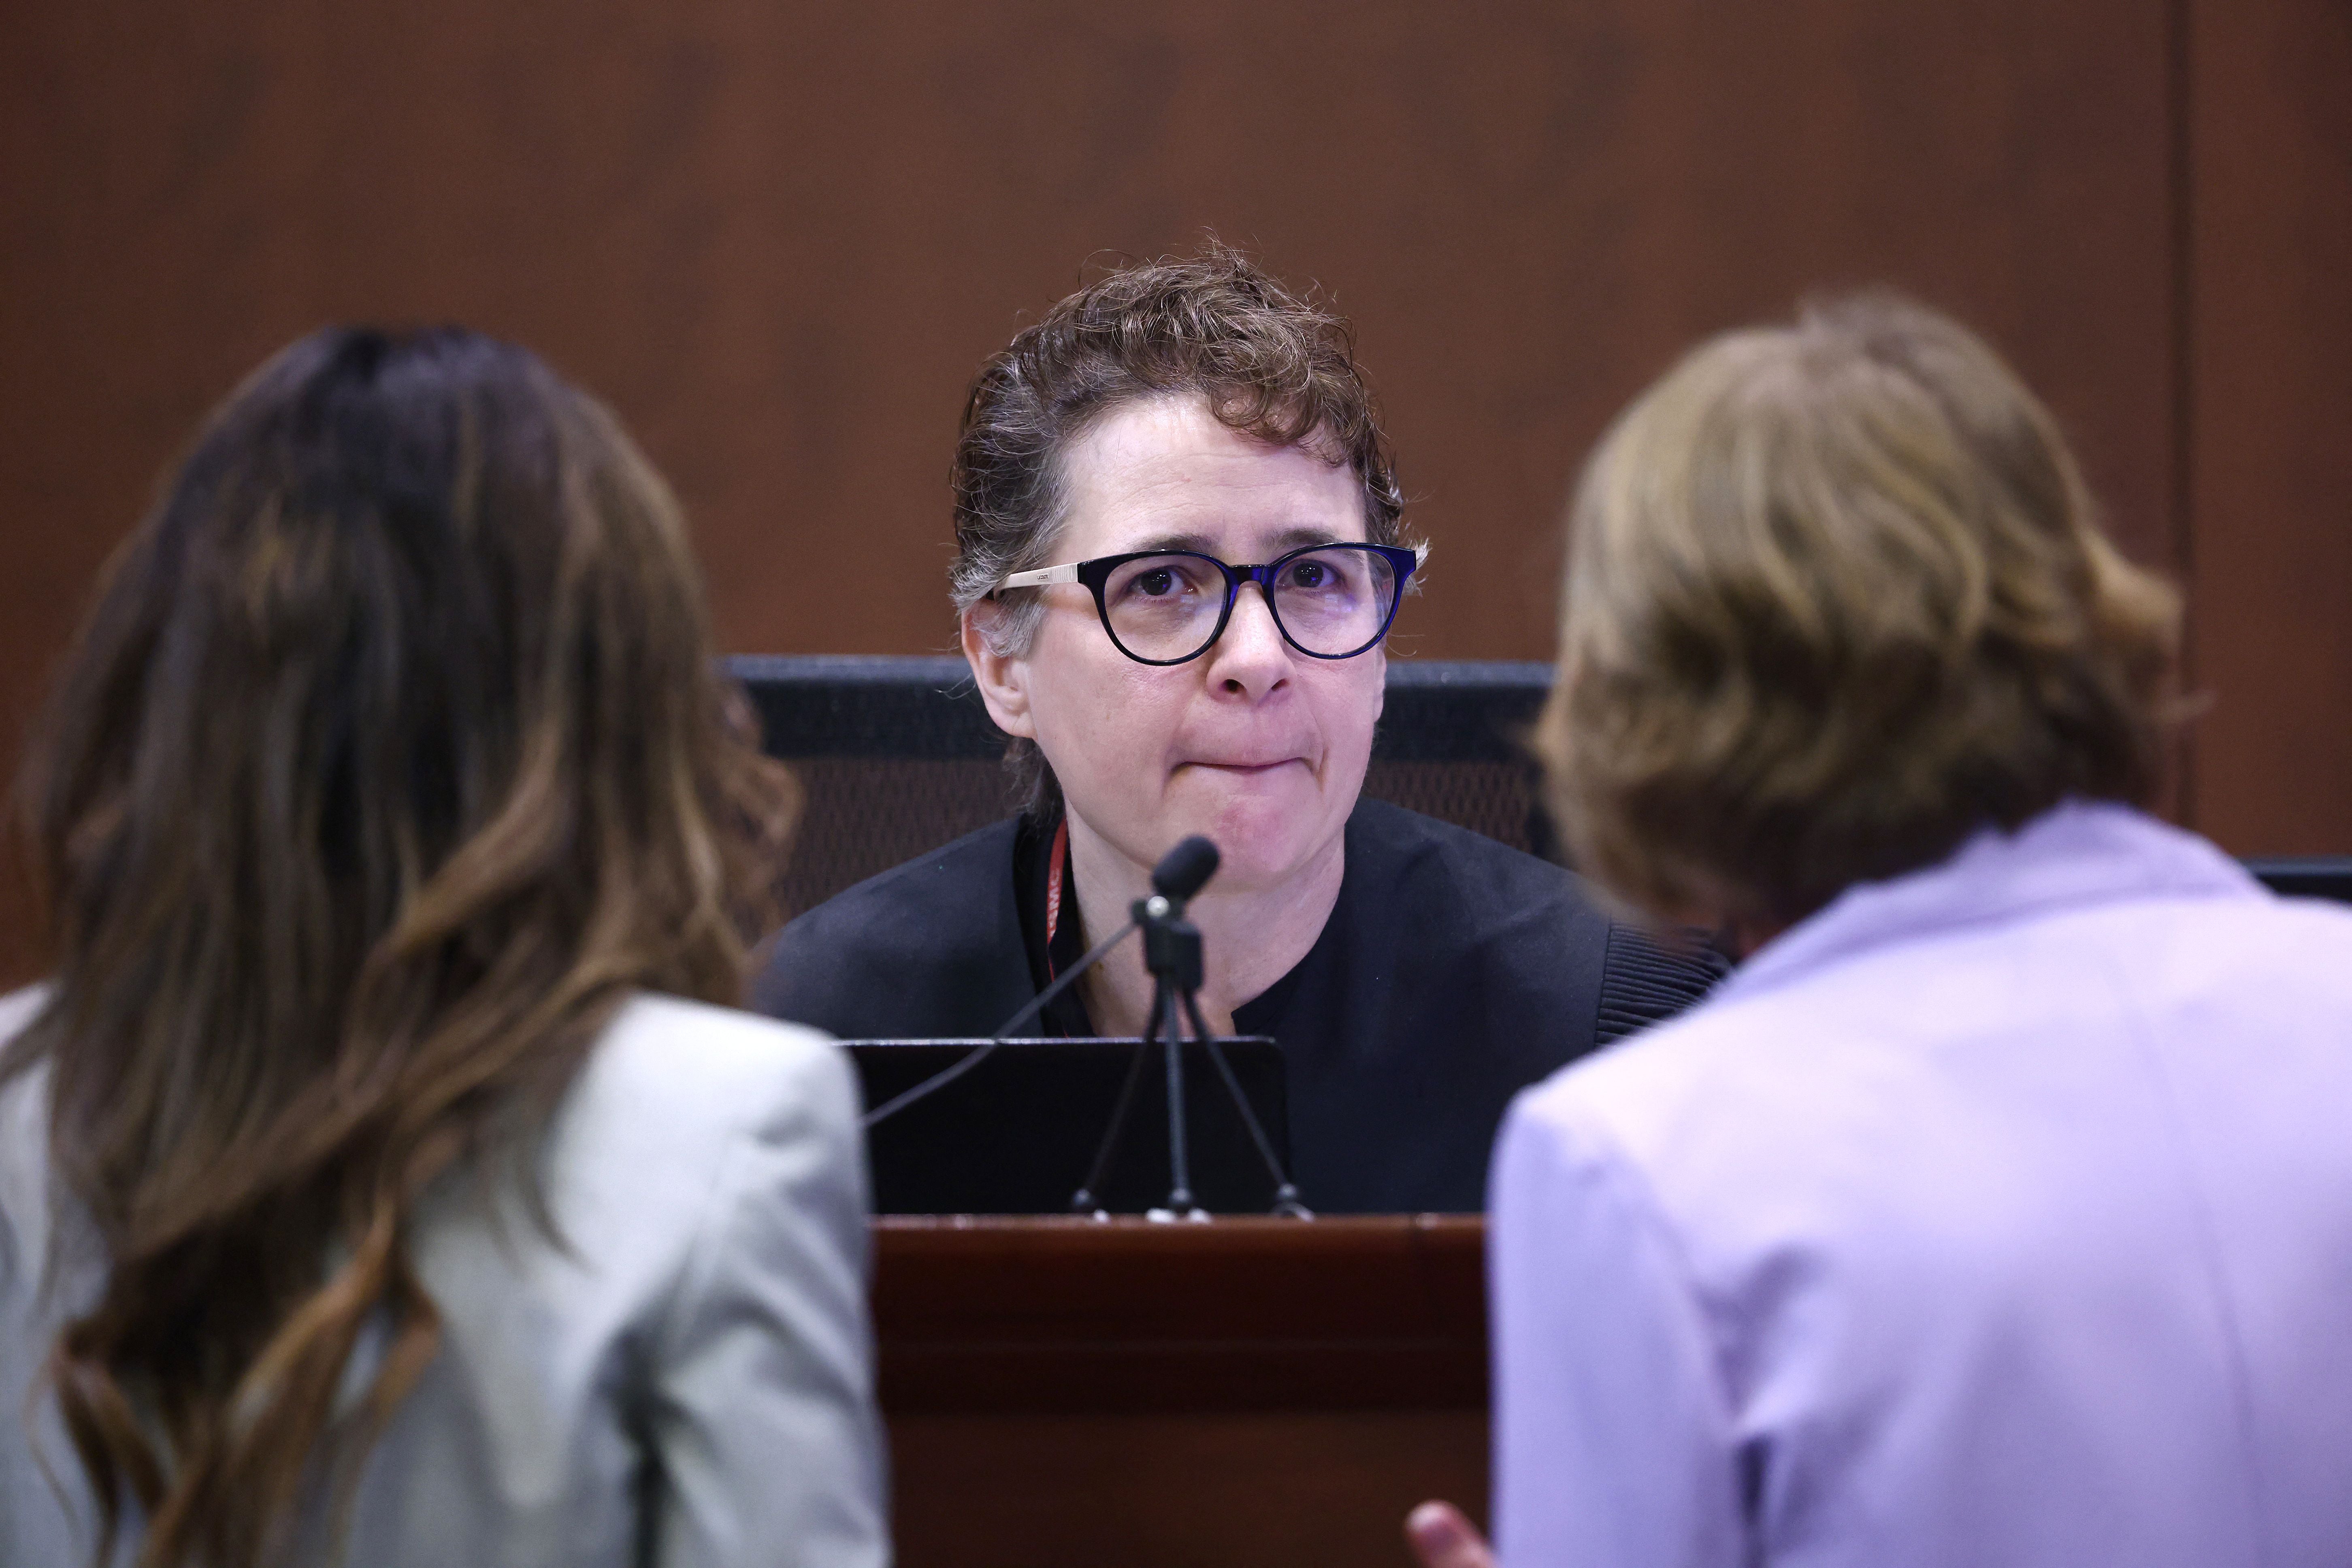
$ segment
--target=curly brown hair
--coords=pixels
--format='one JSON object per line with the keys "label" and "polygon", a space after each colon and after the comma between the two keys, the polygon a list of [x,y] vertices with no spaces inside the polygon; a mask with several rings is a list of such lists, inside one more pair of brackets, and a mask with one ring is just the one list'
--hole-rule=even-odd
{"label": "curly brown hair", "polygon": [[1947,317],[1891,294],[1870,294],[1809,307],[1793,325],[1733,332],[1703,344],[1624,412],[1590,459],[1573,507],[1559,679],[1538,731],[1559,826],[1581,866],[1619,895],[1660,915],[1719,914],[1770,928],[1803,918],[1849,885],[1932,865],[1980,826],[2015,827],[2068,795],[2145,803],[2158,786],[2180,609],[2173,589],[2125,560],[2102,533],[2082,475],[2050,414],[1991,349]]}
{"label": "curly brown hair", "polygon": [[[1211,239],[1198,256],[1120,267],[1063,300],[990,359],[970,388],[952,467],[956,554],[950,569],[951,595],[959,614],[987,599],[1003,606],[985,629],[993,647],[1010,655],[1026,652],[1043,611],[1037,588],[998,589],[1005,575],[1047,564],[1064,523],[1061,462],[1071,444],[1111,411],[1139,399],[1198,396],[1223,426],[1275,447],[1307,448],[1353,472],[1361,489],[1368,541],[1398,544],[1403,503],[1375,403],[1356,359],[1351,326],[1308,295],[1292,291],[1234,249]],[[1058,810],[1059,788],[1034,742],[1009,740],[1006,759],[1032,812]]]}

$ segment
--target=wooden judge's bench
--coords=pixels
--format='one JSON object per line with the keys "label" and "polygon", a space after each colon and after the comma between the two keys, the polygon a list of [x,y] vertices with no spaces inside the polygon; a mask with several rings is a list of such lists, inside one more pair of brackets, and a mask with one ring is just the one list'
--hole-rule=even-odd
{"label": "wooden judge's bench", "polygon": [[908,1568],[1238,1568],[1409,1563],[1401,1521],[1420,1500],[1446,1497],[1483,1521],[1488,1468],[1482,1220],[1428,1215],[1156,1224],[1142,1219],[883,1217],[874,1223],[881,1399],[890,1431],[898,1560]]}

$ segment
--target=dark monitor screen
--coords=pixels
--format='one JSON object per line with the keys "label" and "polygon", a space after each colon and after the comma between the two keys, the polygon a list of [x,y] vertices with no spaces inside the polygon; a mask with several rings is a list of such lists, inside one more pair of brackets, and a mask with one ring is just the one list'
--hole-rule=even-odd
{"label": "dark monitor screen", "polygon": [[2285,896],[2324,899],[2352,903],[2352,857],[2279,857],[2251,858],[2244,862],[2246,868],[2275,892]]}
{"label": "dark monitor screen", "polygon": [[[1131,1039],[1008,1040],[968,1072],[866,1131],[874,1209],[880,1214],[1066,1214],[1090,1170],[1130,1070],[1142,1061],[1120,1140],[1097,1198],[1111,1213],[1139,1213],[1162,1205],[1171,1190],[1165,1054]],[[1275,1201],[1276,1184],[1205,1047],[1192,1041],[1182,1048],[1192,1184],[1198,1205],[1213,1213],[1264,1213]],[[869,1111],[954,1064],[988,1042],[980,1040],[846,1040]],[[1284,1167],[1290,1158],[1283,1061],[1270,1037],[1220,1039],[1221,1052]]]}

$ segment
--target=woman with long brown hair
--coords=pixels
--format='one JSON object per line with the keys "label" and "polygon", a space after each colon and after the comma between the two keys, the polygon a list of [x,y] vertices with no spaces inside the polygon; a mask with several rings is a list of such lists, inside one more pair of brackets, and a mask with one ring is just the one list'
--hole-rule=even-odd
{"label": "woman with long brown hair", "polygon": [[54,978],[0,1004],[0,1560],[247,1568],[268,1563],[879,1563],[887,1558],[864,1300],[864,1198],[848,1073],[814,1036],[732,1012],[790,788],[752,747],[714,664],[698,580],[668,493],[609,415],[521,350],[454,329],[404,335],[338,329],[306,338],[265,366],[215,415],[159,505],[118,555],[30,754],[22,790],[54,936]]}

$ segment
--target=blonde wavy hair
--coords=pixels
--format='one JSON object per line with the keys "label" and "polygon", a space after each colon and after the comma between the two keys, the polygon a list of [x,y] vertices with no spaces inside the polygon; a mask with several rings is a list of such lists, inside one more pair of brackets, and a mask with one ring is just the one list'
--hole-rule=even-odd
{"label": "blonde wavy hair", "polygon": [[2013,828],[2068,796],[2146,803],[2159,784],[2180,606],[2170,586],[2126,561],[2101,531],[2081,473],[2049,412],[1990,348],[1950,319],[1899,297],[1874,293],[1809,306],[1793,324],[1733,331],[1701,345],[1622,413],[1588,462],[1572,506],[1558,681],[1537,731],[1559,829],[1580,866],[1620,897],[1657,914],[1784,925],[1820,908],[1848,885],[1933,864],[1985,825]]}

